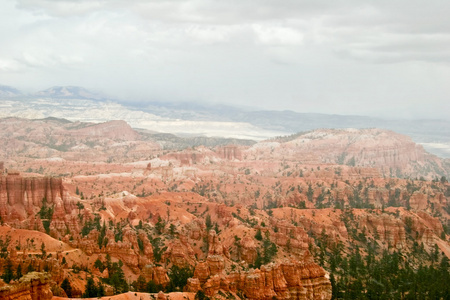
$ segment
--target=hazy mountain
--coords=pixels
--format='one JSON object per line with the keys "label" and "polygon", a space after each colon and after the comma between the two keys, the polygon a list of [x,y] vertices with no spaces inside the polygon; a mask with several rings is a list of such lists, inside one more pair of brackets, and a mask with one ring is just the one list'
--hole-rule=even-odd
{"label": "hazy mountain", "polygon": [[105,96],[90,91],[82,87],[72,86],[55,86],[42,91],[40,91],[35,93],[34,96],[43,97],[55,98],[66,99],[79,99],[102,100],[106,100]]}
{"label": "hazy mountain", "polygon": [[21,96],[22,94],[20,91],[13,87],[2,85],[0,85],[0,97],[4,98],[5,97],[14,97]]}

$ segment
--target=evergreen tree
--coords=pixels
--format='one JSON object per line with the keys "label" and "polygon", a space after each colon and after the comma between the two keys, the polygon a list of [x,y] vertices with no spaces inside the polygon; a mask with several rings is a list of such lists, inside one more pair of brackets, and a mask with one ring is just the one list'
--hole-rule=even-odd
{"label": "evergreen tree", "polygon": [[97,284],[97,297],[101,297],[105,296],[105,290],[103,284],[99,281]]}
{"label": "evergreen tree", "polygon": [[92,277],[89,277],[87,280],[86,286],[85,287],[85,291],[82,296],[84,298],[90,298],[97,297],[97,287]]}
{"label": "evergreen tree", "polygon": [[27,268],[27,273],[34,272],[35,270],[31,262],[30,263]]}
{"label": "evergreen tree", "polygon": [[158,234],[162,234],[163,231],[165,227],[165,224],[161,217],[159,215],[158,220],[159,221],[155,224],[155,228]]}
{"label": "evergreen tree", "polygon": [[262,258],[261,254],[259,250],[257,250],[257,253],[254,265],[255,268],[260,268],[263,264],[264,263],[263,260],[263,256]]}
{"label": "evergreen tree", "polygon": [[166,289],[167,289],[167,292],[180,291],[182,291],[184,287],[187,283],[188,278],[192,277],[193,275],[193,271],[191,268],[187,267],[179,267],[175,265],[173,265],[168,274],[169,278],[170,278],[170,282]]}
{"label": "evergreen tree", "polygon": [[18,264],[16,271],[16,275],[15,278],[18,279],[19,279],[23,276],[22,271],[22,267],[20,263],[19,262],[19,266]]}
{"label": "evergreen tree", "polygon": [[156,293],[163,290],[163,286],[162,285],[158,285],[152,280],[150,280],[146,285],[146,292],[149,293]]}
{"label": "evergreen tree", "polygon": [[71,298],[72,296],[72,288],[70,283],[68,279],[66,277],[61,284],[61,287],[65,292],[68,298]]}
{"label": "evergreen tree", "polygon": [[42,241],[41,248],[41,258],[44,259],[47,257],[46,248],[45,250],[45,245]]}
{"label": "evergreen tree", "polygon": [[113,287],[115,295],[116,294],[123,293],[127,291],[128,291],[128,285],[125,279],[125,277],[124,273],[122,269],[123,264],[122,261],[112,263],[111,267],[109,269],[108,267],[109,277],[109,284]]}
{"label": "evergreen tree", "polygon": [[9,283],[14,277],[12,266],[12,263],[10,259],[7,259],[5,265],[3,273],[1,277],[6,283]]}
{"label": "evergreen tree", "polygon": [[176,231],[176,228],[174,224],[170,224],[169,229],[170,236],[171,235],[175,235]]}
{"label": "evergreen tree", "polygon": [[141,292],[145,292],[147,289],[147,283],[145,279],[142,275],[140,275],[137,280],[133,283],[134,286],[136,291]]}
{"label": "evergreen tree", "polygon": [[78,212],[79,217],[81,214],[81,210],[84,209],[84,206],[81,202],[77,202],[76,207],[77,205],[78,211]]}
{"label": "evergreen tree", "polygon": [[271,262],[272,258],[275,256],[278,251],[277,246],[272,242],[270,240],[269,236],[269,232],[266,232],[266,235],[264,240],[263,241],[263,264],[267,264],[267,263]]}
{"label": "evergreen tree", "polygon": [[208,300],[211,299],[207,296],[206,295],[202,290],[200,290],[196,293],[195,298],[195,300]]}
{"label": "evergreen tree", "polygon": [[213,227],[212,225],[211,216],[208,214],[205,219],[206,230],[209,232],[212,228]]}
{"label": "evergreen tree", "polygon": [[314,201],[313,200],[314,191],[311,185],[312,184],[308,184],[307,197],[310,202]]}
{"label": "evergreen tree", "polygon": [[263,237],[262,236],[261,230],[259,229],[258,229],[256,235],[255,233],[255,238],[260,241],[262,241]]}
{"label": "evergreen tree", "polygon": [[101,260],[99,259],[97,259],[94,263],[94,268],[95,266],[98,270],[99,269],[100,272],[103,272],[105,268],[105,267]]}

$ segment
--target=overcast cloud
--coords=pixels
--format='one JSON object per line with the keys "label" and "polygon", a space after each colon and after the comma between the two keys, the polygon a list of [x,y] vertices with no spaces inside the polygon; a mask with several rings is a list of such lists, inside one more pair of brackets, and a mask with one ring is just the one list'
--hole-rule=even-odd
{"label": "overcast cloud", "polygon": [[0,2],[0,84],[10,85],[29,92],[40,90],[56,85],[76,85],[104,93],[114,98],[145,101],[194,101],[252,106],[269,109],[345,114],[414,118],[448,118],[450,85],[450,1],[370,1],[352,0],[332,1],[266,0],[256,1],[236,0],[218,1],[196,0],[186,1],[102,0],[5,0]]}

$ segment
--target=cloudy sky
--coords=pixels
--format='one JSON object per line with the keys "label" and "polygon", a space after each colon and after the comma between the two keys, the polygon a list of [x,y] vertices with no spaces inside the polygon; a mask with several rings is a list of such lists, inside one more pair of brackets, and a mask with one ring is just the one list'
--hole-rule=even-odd
{"label": "cloudy sky", "polygon": [[448,118],[450,89],[450,1],[382,0],[372,1],[350,0],[333,1],[313,0],[309,1],[293,0],[228,0],[224,1],[198,0],[179,1],[175,0],[1,0],[0,5],[0,84],[13,86],[27,92],[33,92],[57,85],[77,85],[121,99],[145,101],[194,101],[249,106],[280,110],[288,109],[300,112],[314,112],[410,118]]}

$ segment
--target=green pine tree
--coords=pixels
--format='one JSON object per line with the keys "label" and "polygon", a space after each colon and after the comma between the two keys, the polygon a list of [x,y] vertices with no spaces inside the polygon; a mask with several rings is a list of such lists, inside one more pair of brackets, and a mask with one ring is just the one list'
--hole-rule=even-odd
{"label": "green pine tree", "polygon": [[65,292],[68,298],[71,298],[72,296],[72,288],[70,283],[68,279],[66,277],[61,284],[61,287]]}
{"label": "green pine tree", "polygon": [[12,266],[12,263],[10,259],[7,259],[5,265],[3,273],[1,277],[6,283],[9,283],[14,277]]}
{"label": "green pine tree", "polygon": [[16,275],[15,278],[18,279],[19,279],[23,276],[22,271],[22,267],[20,263],[19,262],[19,266],[18,264],[16,271]]}

